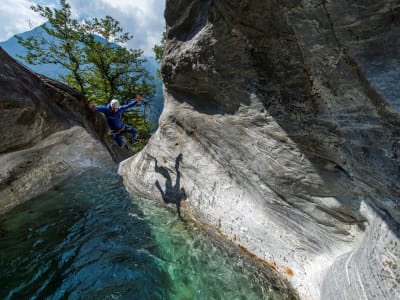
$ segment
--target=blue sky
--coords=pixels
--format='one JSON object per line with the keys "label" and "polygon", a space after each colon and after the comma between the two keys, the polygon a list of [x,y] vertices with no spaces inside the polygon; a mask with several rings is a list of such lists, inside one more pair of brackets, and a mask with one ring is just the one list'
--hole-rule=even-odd
{"label": "blue sky", "polygon": [[[155,56],[151,48],[160,41],[162,32],[165,30],[165,23],[163,15],[165,6],[165,0],[69,0],[68,2],[72,7],[73,17],[78,19],[86,17],[105,17],[107,14],[119,21],[123,29],[134,36],[133,40],[128,43],[128,47],[135,49],[139,48],[145,51],[144,55],[149,56]],[[14,35],[31,29],[43,23],[45,20],[32,11],[30,7],[37,4],[55,7],[59,4],[57,0],[0,0],[0,41],[5,41]]]}

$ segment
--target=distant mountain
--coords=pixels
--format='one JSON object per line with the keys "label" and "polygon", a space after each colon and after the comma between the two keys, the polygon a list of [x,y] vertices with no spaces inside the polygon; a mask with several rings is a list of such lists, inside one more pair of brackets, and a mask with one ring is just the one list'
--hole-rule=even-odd
{"label": "distant mountain", "polygon": [[[35,72],[42,74],[53,79],[60,80],[59,76],[56,74],[66,74],[65,69],[61,66],[51,64],[35,65],[31,65],[27,63],[22,59],[18,57],[18,55],[25,56],[27,53],[26,49],[18,43],[17,38],[14,36],[6,41],[0,42],[0,46],[11,56],[22,64]],[[47,33],[39,26],[31,30],[17,35],[25,39],[33,36],[38,37],[42,36],[44,37],[48,37]]]}
{"label": "distant mountain", "polygon": [[[52,79],[61,80],[59,75],[65,75],[67,72],[63,66],[51,64],[33,65],[27,63],[18,56],[25,56],[27,53],[26,49],[18,43],[17,39],[15,36],[3,42],[0,42],[0,46],[11,56],[25,66],[33,71],[44,75]],[[154,57],[144,57],[147,61],[142,65],[154,79],[154,83],[156,86],[155,96],[150,101],[151,105],[146,106],[142,105],[140,109],[142,113],[146,112],[146,118],[157,125],[159,117],[162,111],[163,107],[162,82],[157,75],[157,71],[160,67]],[[39,26],[25,32],[16,35],[25,39],[33,36],[36,37],[49,37],[47,33]]]}

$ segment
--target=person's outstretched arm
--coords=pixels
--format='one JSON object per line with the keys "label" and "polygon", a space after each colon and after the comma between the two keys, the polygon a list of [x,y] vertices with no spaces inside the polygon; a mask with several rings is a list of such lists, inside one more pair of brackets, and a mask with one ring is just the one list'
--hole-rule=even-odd
{"label": "person's outstretched arm", "polygon": [[103,113],[108,109],[106,105],[101,105],[97,106],[96,104],[92,103],[91,104],[90,102],[89,107],[92,111],[96,111],[103,112]]}
{"label": "person's outstretched arm", "polygon": [[128,109],[134,106],[138,103],[140,103],[140,101],[144,98],[141,96],[136,96],[135,100],[125,105],[119,107],[120,111],[123,111]]}

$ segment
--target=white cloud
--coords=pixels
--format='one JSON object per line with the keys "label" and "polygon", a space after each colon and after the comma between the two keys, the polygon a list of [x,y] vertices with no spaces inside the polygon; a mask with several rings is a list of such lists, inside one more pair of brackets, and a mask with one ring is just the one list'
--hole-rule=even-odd
{"label": "white cloud", "polygon": [[165,23],[163,15],[165,4],[165,0],[104,0],[92,1],[70,0],[74,15],[80,17],[84,16],[91,17],[104,17],[108,15],[119,21],[122,28],[134,36],[133,40],[128,42],[128,47],[135,49],[144,49],[145,55],[154,56],[152,49],[156,43],[159,43],[163,32],[165,29]]}
{"label": "white cloud", "polygon": [[[155,55],[152,50],[154,44],[159,43],[162,33],[165,29],[165,23],[163,15],[166,0],[103,0],[93,1],[69,0],[68,2],[72,7],[72,11],[75,18],[96,17],[100,18],[109,15],[120,22],[121,27],[134,36],[133,40],[128,43],[128,47],[135,49],[142,48],[147,56]],[[0,41],[6,40],[15,34],[23,32],[31,29],[29,23],[34,27],[39,25],[45,21],[31,10],[30,6],[37,4],[46,5],[55,5],[59,2],[55,0],[0,0]]]}
{"label": "white cloud", "polygon": [[32,1],[26,0],[2,0],[0,3],[0,41],[4,41],[16,34],[22,32],[27,31],[43,23],[45,20],[36,13],[29,8],[36,3]]}

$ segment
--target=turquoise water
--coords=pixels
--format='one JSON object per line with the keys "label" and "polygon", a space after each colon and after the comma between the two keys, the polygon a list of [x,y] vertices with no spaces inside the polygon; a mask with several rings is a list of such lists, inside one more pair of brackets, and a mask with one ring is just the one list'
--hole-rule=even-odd
{"label": "turquoise water", "polygon": [[281,288],[279,281],[269,282],[270,274],[258,266],[244,254],[211,236],[191,222],[180,219],[175,212],[156,202],[131,197],[125,190],[115,171],[92,170],[57,187],[40,197],[21,205],[0,218],[0,299],[275,299],[292,299]]}

